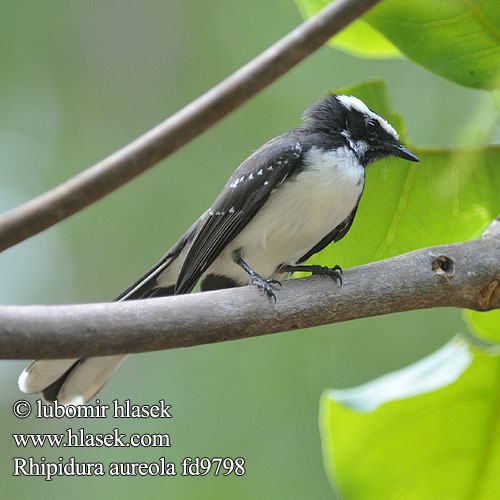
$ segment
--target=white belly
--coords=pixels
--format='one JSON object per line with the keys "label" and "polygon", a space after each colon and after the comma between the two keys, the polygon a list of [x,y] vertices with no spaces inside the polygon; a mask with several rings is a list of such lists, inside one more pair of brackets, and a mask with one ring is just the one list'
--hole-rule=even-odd
{"label": "white belly", "polygon": [[208,269],[207,274],[222,274],[231,277],[241,283],[248,282],[248,275],[235,264],[229,273],[228,262],[234,249],[243,248],[243,257],[249,266],[264,277],[271,277],[281,263],[293,264],[304,255],[317,243],[340,223],[348,217],[356,205],[364,187],[364,169],[348,147],[339,150],[326,152],[317,148],[312,148],[305,156],[306,168],[294,178],[287,181],[276,191],[270,197],[264,206],[244,229],[226,248]]}

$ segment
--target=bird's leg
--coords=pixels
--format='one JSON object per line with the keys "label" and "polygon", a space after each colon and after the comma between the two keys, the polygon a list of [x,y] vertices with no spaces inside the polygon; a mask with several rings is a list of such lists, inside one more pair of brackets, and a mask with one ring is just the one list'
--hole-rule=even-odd
{"label": "bird's leg", "polygon": [[288,273],[299,272],[309,272],[313,275],[325,275],[330,277],[339,282],[340,286],[342,286],[342,270],[340,266],[336,265],[332,268],[324,266],[316,265],[291,265],[283,264],[278,268],[278,272]]}
{"label": "bird's leg", "polygon": [[233,254],[233,261],[237,264],[246,272],[247,272],[251,279],[253,284],[265,292],[268,297],[273,298],[276,304],[276,297],[274,293],[271,285],[275,284],[281,287],[281,283],[275,279],[265,279],[253,270],[245,261],[242,257],[241,251],[234,251]]}

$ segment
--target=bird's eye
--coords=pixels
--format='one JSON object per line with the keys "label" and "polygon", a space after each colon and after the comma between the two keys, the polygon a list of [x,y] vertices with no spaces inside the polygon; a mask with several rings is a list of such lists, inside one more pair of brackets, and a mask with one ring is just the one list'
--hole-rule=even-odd
{"label": "bird's eye", "polygon": [[373,134],[377,132],[379,128],[380,125],[378,121],[371,119],[366,122],[366,129],[369,134]]}

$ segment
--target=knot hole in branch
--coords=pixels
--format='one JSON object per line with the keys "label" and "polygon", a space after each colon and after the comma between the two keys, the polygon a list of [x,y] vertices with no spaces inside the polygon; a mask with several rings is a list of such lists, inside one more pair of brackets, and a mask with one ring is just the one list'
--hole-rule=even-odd
{"label": "knot hole in branch", "polygon": [[450,279],[454,277],[455,273],[455,265],[454,260],[449,257],[443,255],[439,255],[441,256],[434,257],[432,261],[431,268],[433,272],[446,278],[446,279]]}

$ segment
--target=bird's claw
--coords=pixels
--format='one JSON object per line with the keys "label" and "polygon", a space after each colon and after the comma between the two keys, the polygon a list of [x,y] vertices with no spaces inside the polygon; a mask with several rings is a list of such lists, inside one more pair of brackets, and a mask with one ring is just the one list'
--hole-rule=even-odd
{"label": "bird's claw", "polygon": [[269,298],[273,298],[276,304],[276,297],[274,293],[273,289],[271,285],[279,285],[280,289],[282,287],[281,282],[275,279],[265,279],[260,276],[256,276],[252,278],[252,284],[256,286],[266,294]]}
{"label": "bird's claw", "polygon": [[342,286],[342,268],[338,265],[336,265],[332,268],[325,266],[316,265],[318,266],[313,266],[312,271],[311,271],[313,275],[325,275],[330,277],[339,283],[340,286]]}
{"label": "bird's claw", "polygon": [[271,278],[266,280],[268,284],[274,284],[279,286],[279,288],[282,288],[282,285],[280,281],[276,279]]}

